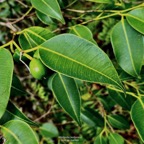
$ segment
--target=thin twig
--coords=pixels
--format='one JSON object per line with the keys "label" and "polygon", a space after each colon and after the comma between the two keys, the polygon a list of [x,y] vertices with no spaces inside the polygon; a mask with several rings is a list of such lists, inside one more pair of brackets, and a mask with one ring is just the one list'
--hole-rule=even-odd
{"label": "thin twig", "polygon": [[33,8],[34,7],[30,7],[30,8],[23,16],[12,22],[10,23],[13,24],[14,24],[24,19],[30,12]]}
{"label": "thin twig", "polygon": [[28,8],[28,6],[22,2],[18,0],[14,0],[26,8]]}
{"label": "thin twig", "polygon": [[18,30],[9,22],[0,22],[0,25],[5,26],[12,30],[12,31],[16,32]]}
{"label": "thin twig", "polygon": [[44,118],[48,115],[49,115],[53,105],[54,101],[55,100],[53,100],[51,105],[48,111],[38,118],[34,120],[34,122],[38,122],[39,121],[43,118]]}

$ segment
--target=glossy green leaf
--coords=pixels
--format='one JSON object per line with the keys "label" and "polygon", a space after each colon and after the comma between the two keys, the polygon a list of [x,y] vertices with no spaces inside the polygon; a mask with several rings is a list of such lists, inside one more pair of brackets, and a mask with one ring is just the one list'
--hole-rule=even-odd
{"label": "glossy green leaf", "polygon": [[11,90],[11,96],[22,96],[26,94],[27,94],[24,89],[19,79],[16,75],[13,75],[12,83]]}
{"label": "glossy green leaf", "polygon": [[127,21],[122,19],[122,20],[115,25],[112,31],[111,36],[111,42],[113,47],[114,53],[118,62],[122,69],[128,73],[129,74],[136,77],[139,75],[142,66],[142,62],[144,53],[144,48],[142,35],[136,31],[129,25]]}
{"label": "glossy green leaf", "polygon": [[52,90],[54,95],[58,102],[65,111],[79,124],[81,123],[80,120],[80,108],[81,104],[80,99],[80,95],[76,84],[74,80],[75,79],[70,78],[60,74],[57,74],[53,77],[52,82]]}
{"label": "glossy green leaf", "polygon": [[108,89],[109,94],[110,96],[113,100],[114,102],[115,100],[116,104],[118,104],[122,107],[126,109],[130,110],[131,106],[127,100],[127,95],[126,97],[124,93],[120,93],[120,92],[114,90]]}
{"label": "glossy green leaf", "polygon": [[44,23],[45,24],[50,25],[54,23],[51,18],[47,15],[37,10],[36,13],[36,14],[40,21]]}
{"label": "glossy green leaf", "polygon": [[106,97],[100,96],[98,98],[99,102],[100,101],[104,108],[107,112],[111,112],[111,109],[114,107],[115,103],[111,97],[109,96]]}
{"label": "glossy green leaf", "polygon": [[127,13],[126,17],[129,23],[134,29],[143,34],[144,34],[144,8],[137,8],[139,9],[135,9],[131,11],[128,13]]}
{"label": "glossy green leaf", "polygon": [[100,135],[96,137],[94,144],[107,144],[107,138],[101,135]]}
{"label": "glossy green leaf", "polygon": [[54,34],[49,30],[45,28],[34,26],[35,27],[31,27],[24,30],[22,34],[20,34],[19,39],[19,43],[22,49],[24,50],[32,48],[37,46],[38,45],[42,44],[44,42],[54,36]]}
{"label": "glossy green leaf", "polygon": [[96,42],[93,38],[93,34],[92,33],[86,26],[82,25],[76,25],[72,27],[71,28],[70,33],[74,34],[80,37],[90,41],[94,43],[95,45],[96,43]]}
{"label": "glossy green leaf", "polygon": [[41,45],[39,47],[39,52],[42,62],[48,67],[53,70],[64,74],[68,76],[69,76],[83,80],[102,83],[109,84],[117,86],[121,88],[123,88],[123,87],[115,69],[112,63],[108,57],[99,47],[92,43],[84,39],[71,34],[61,34],[63,35],[56,36],[47,41]]}
{"label": "glossy green leaf", "polygon": [[131,114],[131,118],[139,135],[142,141],[144,142],[144,131],[143,126],[144,128],[144,121],[143,123],[144,119],[144,98],[140,99],[139,101],[139,99],[134,103],[131,109],[131,113],[129,114]]}
{"label": "glossy green leaf", "polygon": [[98,112],[90,110],[91,109],[86,109],[81,112],[81,117],[82,121],[86,123],[90,126],[93,127],[98,126],[103,127],[104,123],[104,119],[102,117]]}
{"label": "glossy green leaf", "polygon": [[13,61],[11,53],[7,50],[3,48],[1,48],[0,51],[0,119],[4,113],[9,100],[10,93],[12,81],[13,71]]}
{"label": "glossy green leaf", "polygon": [[31,2],[34,8],[35,8],[39,11],[47,15],[60,21],[64,24],[65,23],[62,15],[61,12],[59,5],[57,1],[58,0],[51,0],[53,1],[49,0],[40,0],[42,1],[38,0],[31,0]]}
{"label": "glossy green leaf", "polygon": [[99,3],[112,3],[114,1],[110,0],[85,0],[88,1]]}
{"label": "glossy green leaf", "polygon": [[15,119],[21,120],[31,125],[38,126],[38,125],[25,116],[18,108],[19,107],[16,107],[10,100],[9,102],[6,109],[4,114],[1,118],[0,120],[0,124],[2,125],[10,120],[17,120]]}
{"label": "glossy green leaf", "polygon": [[50,123],[44,123],[40,128],[40,132],[42,136],[46,138],[50,138],[57,137],[59,134],[58,130],[54,124]]}
{"label": "glossy green leaf", "polygon": [[108,115],[108,120],[111,126],[118,129],[129,129],[130,127],[128,120],[124,117],[120,115],[114,114],[110,115]]}
{"label": "glossy green leaf", "polygon": [[12,120],[8,122],[1,126],[0,125],[1,129],[1,133],[2,132],[4,137],[6,140],[5,144],[38,144],[38,142],[37,138],[35,134],[31,128],[28,124],[22,121],[18,120]]}
{"label": "glossy green leaf", "polygon": [[110,133],[108,138],[109,140],[109,144],[124,144],[125,142],[124,143],[124,138],[120,135],[117,133]]}

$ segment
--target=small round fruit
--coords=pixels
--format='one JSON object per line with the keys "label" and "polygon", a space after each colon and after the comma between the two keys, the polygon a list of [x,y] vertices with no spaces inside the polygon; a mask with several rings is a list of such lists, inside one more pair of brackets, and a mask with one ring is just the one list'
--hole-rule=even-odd
{"label": "small round fruit", "polygon": [[[13,55],[13,59],[17,62],[20,62],[20,51],[17,49],[16,49]],[[23,55],[21,59],[24,61],[27,61],[27,58],[24,56]]]}
{"label": "small round fruit", "polygon": [[39,59],[33,58],[30,63],[29,65],[30,69],[30,71],[33,77],[40,80],[42,78],[46,75],[46,68]]}

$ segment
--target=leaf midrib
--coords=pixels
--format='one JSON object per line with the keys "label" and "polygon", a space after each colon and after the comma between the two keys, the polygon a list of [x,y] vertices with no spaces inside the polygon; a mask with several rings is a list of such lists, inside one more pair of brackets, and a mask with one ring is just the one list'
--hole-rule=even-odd
{"label": "leaf midrib", "polygon": [[4,129],[14,137],[16,141],[20,144],[22,144],[22,142],[18,139],[17,135],[7,128],[3,126],[0,126],[0,127]]}
{"label": "leaf midrib", "polygon": [[79,117],[78,119],[77,114],[72,103],[71,102],[70,97],[69,99],[69,94],[64,83],[64,81],[61,75],[59,74],[58,74],[60,78],[63,85],[65,91],[68,97],[67,97],[72,107],[74,113],[76,117],[78,122],[79,122]]}
{"label": "leaf midrib", "polygon": [[125,127],[125,125],[119,121],[114,118],[110,116],[109,117],[109,118],[119,124],[120,124]]}
{"label": "leaf midrib", "polygon": [[133,69],[136,75],[137,75],[136,68],[135,70],[134,62],[132,58],[132,55],[130,46],[129,41],[127,35],[126,29],[125,26],[123,18],[122,20],[122,25],[124,33],[124,34],[128,48],[130,58]]}
{"label": "leaf midrib", "polygon": [[107,78],[115,83],[120,87],[122,88],[122,86],[114,80],[109,77],[106,75],[90,67],[75,60],[71,58],[57,52],[50,49],[44,47],[40,45],[39,48],[43,49],[47,51],[49,51],[55,54],[65,58],[76,63],[85,67],[93,71],[94,71],[99,74]]}
{"label": "leaf midrib", "polygon": [[44,41],[46,41],[46,39],[42,37],[40,36],[42,35],[39,35],[31,30],[30,29],[26,29],[25,31],[30,33],[43,40]]}
{"label": "leaf midrib", "polygon": [[111,134],[111,136],[116,143],[114,144],[118,144],[114,136]]}
{"label": "leaf midrib", "polygon": [[25,93],[24,91],[20,90],[21,89],[14,87],[16,86],[11,86],[12,88],[20,92]]}
{"label": "leaf midrib", "polygon": [[128,14],[125,16],[131,17],[137,20],[142,22],[143,24],[144,22],[144,20],[140,19],[134,15],[130,14]]}
{"label": "leaf midrib", "polygon": [[43,0],[41,1],[48,7],[60,18],[56,11],[49,5]]}

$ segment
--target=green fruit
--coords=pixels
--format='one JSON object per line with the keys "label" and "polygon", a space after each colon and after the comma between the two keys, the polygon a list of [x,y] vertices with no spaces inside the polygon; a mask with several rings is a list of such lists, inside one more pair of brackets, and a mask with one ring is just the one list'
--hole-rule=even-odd
{"label": "green fruit", "polygon": [[42,78],[46,75],[46,70],[47,70],[45,66],[43,64],[39,59],[33,58],[30,63],[30,65],[29,63],[30,71],[33,77],[40,80]]}
{"label": "green fruit", "polygon": [[[13,57],[14,61],[19,62],[20,62],[20,51],[17,49],[16,49],[13,55]],[[27,61],[28,59],[24,56],[22,56],[21,60],[22,58],[22,61]]]}

